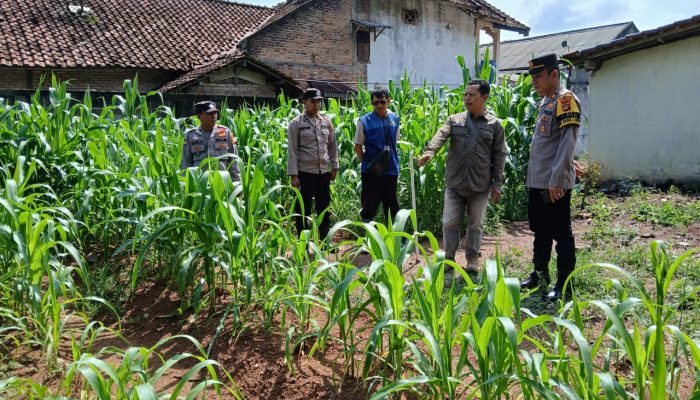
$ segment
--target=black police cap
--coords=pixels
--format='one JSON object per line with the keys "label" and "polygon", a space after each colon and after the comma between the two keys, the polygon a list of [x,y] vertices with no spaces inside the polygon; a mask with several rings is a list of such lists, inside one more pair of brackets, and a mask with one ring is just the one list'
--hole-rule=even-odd
{"label": "black police cap", "polygon": [[323,99],[323,97],[321,94],[320,90],[314,88],[310,88],[305,90],[302,96],[302,100],[313,99]]}
{"label": "black police cap", "polygon": [[203,101],[194,104],[195,112],[196,114],[205,113],[217,112],[219,111],[216,105],[213,101]]}
{"label": "black police cap", "polygon": [[529,74],[535,74],[540,72],[546,68],[551,67],[558,67],[559,60],[555,54],[549,54],[542,56],[531,59],[529,63]]}

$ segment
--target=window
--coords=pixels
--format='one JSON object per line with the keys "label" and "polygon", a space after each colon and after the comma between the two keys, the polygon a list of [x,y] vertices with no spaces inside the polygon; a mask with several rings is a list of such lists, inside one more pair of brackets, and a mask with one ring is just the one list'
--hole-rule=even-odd
{"label": "window", "polygon": [[416,25],[418,21],[418,11],[415,9],[410,10],[406,9],[403,9],[402,14],[404,23],[411,25]]}
{"label": "window", "polygon": [[370,32],[367,30],[358,30],[356,34],[357,60],[361,62],[369,62],[370,58]]}

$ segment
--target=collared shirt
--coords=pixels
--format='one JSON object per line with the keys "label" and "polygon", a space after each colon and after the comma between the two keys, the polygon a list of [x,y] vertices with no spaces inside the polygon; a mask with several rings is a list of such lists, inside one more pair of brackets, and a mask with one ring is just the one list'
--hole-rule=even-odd
{"label": "collared shirt", "polygon": [[[482,192],[489,190],[501,190],[505,161],[508,151],[505,141],[503,128],[499,120],[488,112],[473,119],[467,111],[449,117],[442,127],[438,130],[426,148],[424,153],[433,157],[449,138],[450,142],[445,169],[445,183],[448,188]],[[478,132],[472,132],[466,119],[471,118]]]}
{"label": "collared shirt", "polygon": [[572,162],[580,123],[580,102],[573,93],[564,88],[560,88],[554,95],[543,98],[539,106],[536,124],[532,139],[527,173],[526,186],[531,188],[546,189],[550,187],[558,187],[568,189],[573,188],[575,181],[575,170]]}
{"label": "collared shirt", "polygon": [[201,127],[193,128],[187,131],[184,138],[181,160],[180,169],[198,166],[206,159],[212,157],[220,157],[218,164],[218,169],[224,171],[228,170],[233,181],[240,181],[240,174],[238,164],[236,160],[237,154],[236,140],[229,128],[216,124],[211,132],[204,131]]}
{"label": "collared shirt", "polygon": [[319,114],[313,117],[308,116],[305,112],[299,116],[293,119],[288,126],[288,148],[287,175],[291,176],[298,175],[298,171],[317,174],[322,174],[328,172],[332,169],[337,170],[339,166],[338,155],[335,132],[330,120],[327,116]]}

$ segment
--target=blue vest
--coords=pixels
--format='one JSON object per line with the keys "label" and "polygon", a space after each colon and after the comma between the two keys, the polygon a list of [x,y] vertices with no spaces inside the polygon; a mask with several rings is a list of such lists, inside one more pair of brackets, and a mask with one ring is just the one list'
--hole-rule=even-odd
{"label": "blue vest", "polygon": [[[365,137],[363,161],[362,160],[361,172],[366,173],[369,162],[383,150],[385,145],[391,146],[391,158],[386,170],[385,175],[392,176],[398,176],[399,172],[399,167],[396,143],[400,119],[395,113],[388,112],[384,119],[379,118],[374,112],[370,112],[359,118],[362,123]],[[390,139],[390,143],[385,143],[385,131]]]}

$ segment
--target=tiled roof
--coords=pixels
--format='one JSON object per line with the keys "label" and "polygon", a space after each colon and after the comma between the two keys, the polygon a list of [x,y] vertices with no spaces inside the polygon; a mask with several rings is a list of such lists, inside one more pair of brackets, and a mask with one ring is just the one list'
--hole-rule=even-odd
{"label": "tiled roof", "polygon": [[509,16],[509,15],[485,1],[481,0],[448,0],[448,2],[465,8],[476,16],[496,23],[497,27],[522,33],[526,35],[529,33],[530,28],[522,23]]}
{"label": "tiled roof", "polygon": [[[482,0],[432,0],[434,1],[450,3],[467,11],[480,18],[493,22],[497,27],[507,29],[526,34],[528,33],[530,28],[516,20],[497,8]],[[275,14],[266,21],[257,31],[253,32],[250,36],[254,36],[260,33],[270,26],[290,15],[300,10],[304,7],[321,0],[287,0],[286,2],[279,5],[275,8]]]}
{"label": "tiled roof", "polygon": [[281,72],[262,63],[248,56],[241,50],[236,49],[229,52],[220,54],[218,58],[206,64],[197,67],[174,80],[166,84],[157,91],[166,92],[187,86],[197,81],[211,73],[229,65],[245,60],[249,64],[254,65],[263,70],[268,74],[278,77],[281,81],[285,81],[288,87],[294,89],[301,90],[293,79],[285,75]]}
{"label": "tiled roof", "polygon": [[232,63],[245,58],[245,53],[239,50],[235,50],[227,55],[221,54],[218,59],[198,67],[186,73],[174,80],[169,82],[159,89],[158,91],[165,92],[190,84],[209,73],[221,68]]}
{"label": "tiled roof", "polygon": [[244,36],[258,29],[274,13],[274,9],[219,0],[82,0],[89,12],[77,13],[81,0],[1,0],[0,5],[0,66],[43,67],[104,67],[149,68],[171,70],[189,70],[196,66],[210,62],[213,55],[231,51]]}
{"label": "tiled roof", "polygon": [[300,9],[304,6],[315,1],[316,0],[293,0],[277,5],[274,9],[274,15],[267,19],[263,25],[257,30],[260,31],[291,14]]}
{"label": "tiled roof", "polygon": [[[542,55],[554,53],[560,54],[573,52],[605,43],[638,31],[634,23],[629,22],[595,27],[562,32],[527,38],[501,42],[499,52],[499,71],[514,71],[527,69],[529,60]],[[481,45],[480,53],[484,53],[486,47],[492,47],[492,44]]]}

